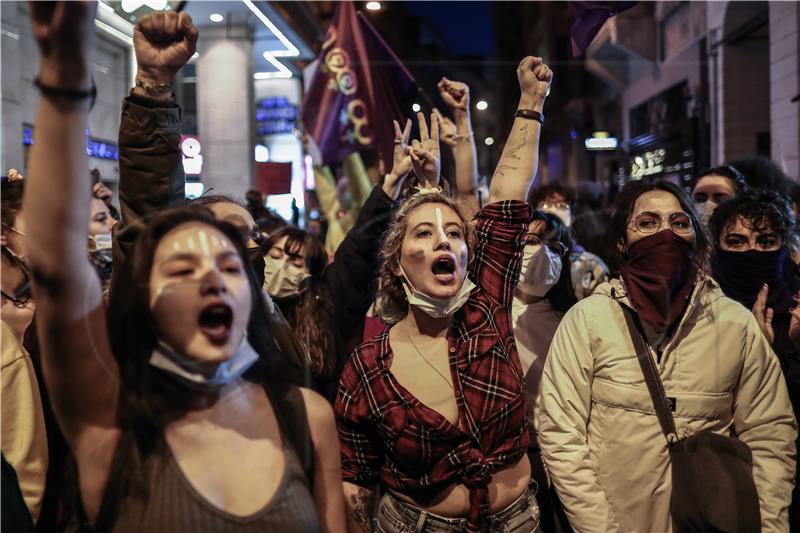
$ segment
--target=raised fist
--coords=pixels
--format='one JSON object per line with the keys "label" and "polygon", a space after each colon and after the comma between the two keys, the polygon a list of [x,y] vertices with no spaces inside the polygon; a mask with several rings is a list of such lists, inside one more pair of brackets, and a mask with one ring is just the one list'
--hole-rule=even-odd
{"label": "raised fist", "polygon": [[59,1],[57,2],[30,2],[28,6],[33,35],[39,46],[41,58],[40,65],[40,81],[45,84],[57,86],[64,89],[85,89],[91,82],[91,57],[94,34],[94,19],[97,7],[97,2],[85,2]]}
{"label": "raised fist", "polygon": [[468,111],[470,101],[469,94],[469,88],[465,83],[449,80],[443,77],[437,85],[441,97],[448,107],[454,111]]}
{"label": "raised fist", "polygon": [[520,63],[517,69],[517,73],[521,94],[521,101],[534,108],[541,107],[548,93],[553,77],[553,73],[549,67],[543,63],[542,58],[531,56],[527,56]]}
{"label": "raised fist", "polygon": [[164,84],[170,84],[178,70],[185,65],[195,52],[199,32],[193,24],[190,16],[183,12],[179,14],[171,11],[150,13],[141,18],[137,23],[134,30],[134,46],[138,67],[137,78],[145,82]]}

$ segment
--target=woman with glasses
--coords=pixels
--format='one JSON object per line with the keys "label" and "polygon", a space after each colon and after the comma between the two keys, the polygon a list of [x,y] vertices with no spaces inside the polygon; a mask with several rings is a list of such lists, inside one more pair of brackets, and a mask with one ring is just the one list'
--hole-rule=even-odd
{"label": "woman with glasses", "polygon": [[633,182],[620,193],[611,222],[621,257],[621,277],[601,286],[594,295],[576,304],[564,317],[554,337],[542,378],[538,437],[544,459],[573,528],[582,532],[635,531],[671,531],[670,505],[671,485],[669,453],[646,386],[631,336],[639,333],[628,331],[623,306],[633,311],[643,324],[643,336],[656,363],[668,397],[674,398],[673,415],[680,435],[706,429],[737,437],[751,447],[763,530],[788,531],[787,513],[795,469],[795,439],[797,428],[779,363],[750,311],[725,296],[707,272],[709,242],[687,196],[677,187],[667,182],[652,184]]}

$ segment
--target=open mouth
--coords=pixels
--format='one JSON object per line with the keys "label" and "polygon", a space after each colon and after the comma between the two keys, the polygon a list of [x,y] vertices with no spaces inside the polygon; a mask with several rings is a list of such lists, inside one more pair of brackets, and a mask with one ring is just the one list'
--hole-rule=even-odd
{"label": "open mouth", "polygon": [[218,303],[205,307],[201,312],[198,319],[198,324],[201,331],[213,344],[225,344],[230,337],[233,318],[233,312],[229,305]]}
{"label": "open mouth", "polygon": [[433,264],[431,269],[434,276],[437,280],[443,283],[450,283],[454,281],[456,268],[455,260],[449,256],[443,256],[436,260]]}

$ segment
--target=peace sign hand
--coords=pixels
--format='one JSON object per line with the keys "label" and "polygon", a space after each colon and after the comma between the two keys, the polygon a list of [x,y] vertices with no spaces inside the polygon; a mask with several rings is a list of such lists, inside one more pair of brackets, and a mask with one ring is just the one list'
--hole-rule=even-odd
{"label": "peace sign hand", "polygon": [[435,112],[431,116],[431,127],[429,132],[424,113],[418,112],[417,116],[420,133],[420,140],[413,140],[411,146],[408,150],[415,173],[423,188],[432,188],[438,186],[441,166],[441,162],[439,142],[439,121]]}
{"label": "peace sign hand", "polygon": [[397,198],[402,182],[411,170],[412,166],[411,158],[408,154],[408,144],[411,128],[411,120],[407,119],[404,129],[401,132],[399,123],[393,119],[393,124],[395,133],[392,170],[387,175],[384,181],[383,189],[390,198]]}

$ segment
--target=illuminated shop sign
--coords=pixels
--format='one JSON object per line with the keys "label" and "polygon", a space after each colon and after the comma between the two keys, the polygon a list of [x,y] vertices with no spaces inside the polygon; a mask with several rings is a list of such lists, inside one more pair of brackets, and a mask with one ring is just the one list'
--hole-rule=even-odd
{"label": "illuminated shop sign", "polygon": [[291,133],[296,126],[298,111],[297,106],[292,104],[284,97],[277,97],[263,99],[257,102],[256,115],[257,130],[259,135],[269,135],[287,133]]}
{"label": "illuminated shop sign", "polygon": [[200,175],[202,171],[203,159],[201,152],[202,147],[198,137],[187,135],[182,135],[181,140],[180,147],[182,155],[182,161],[184,172],[187,176],[193,176]]}
{"label": "illuminated shop sign", "polygon": [[595,131],[590,138],[586,138],[584,143],[587,150],[594,151],[616,150],[618,146],[618,138],[611,136],[608,132],[602,131]]}
{"label": "illuminated shop sign", "polygon": [[639,155],[634,156],[631,165],[631,177],[638,180],[644,177],[664,173],[664,163],[666,156],[666,150],[662,148],[657,149],[645,152]]}
{"label": "illuminated shop sign", "polygon": [[[89,157],[108,160],[119,160],[119,150],[117,145],[106,141],[94,138],[89,135],[89,131],[87,128],[87,139],[86,152]],[[23,145],[28,146],[33,145],[33,126],[23,125],[22,140]]]}

